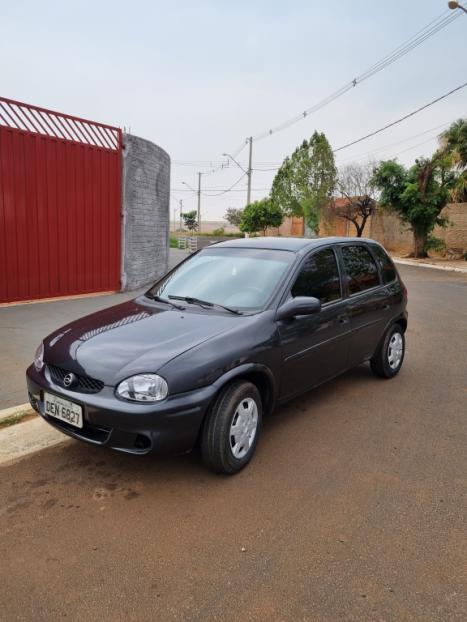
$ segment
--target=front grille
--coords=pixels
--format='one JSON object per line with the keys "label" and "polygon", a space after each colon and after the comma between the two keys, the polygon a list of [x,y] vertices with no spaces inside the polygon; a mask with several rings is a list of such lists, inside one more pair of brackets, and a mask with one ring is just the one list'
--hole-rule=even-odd
{"label": "front grille", "polygon": [[[79,382],[73,387],[65,387],[67,390],[76,391],[84,393],[96,393],[102,390],[104,384],[102,381],[83,375],[76,374]],[[63,387],[65,386],[63,381],[65,376],[70,372],[59,367],[52,365],[48,365],[47,368],[53,382]]]}

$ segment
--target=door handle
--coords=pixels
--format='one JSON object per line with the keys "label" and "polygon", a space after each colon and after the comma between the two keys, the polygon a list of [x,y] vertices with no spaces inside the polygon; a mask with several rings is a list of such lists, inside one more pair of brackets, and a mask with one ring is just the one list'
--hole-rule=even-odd
{"label": "door handle", "polygon": [[337,319],[338,319],[339,323],[344,324],[348,323],[349,321],[349,316],[346,314],[341,314],[343,315],[339,315]]}

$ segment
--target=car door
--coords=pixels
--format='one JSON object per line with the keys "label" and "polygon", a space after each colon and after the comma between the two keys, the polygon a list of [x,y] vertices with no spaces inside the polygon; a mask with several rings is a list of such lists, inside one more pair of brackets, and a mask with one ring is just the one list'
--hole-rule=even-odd
{"label": "car door", "polygon": [[348,348],[350,337],[350,324],[343,295],[339,266],[336,253],[333,247],[325,247],[311,252],[303,261],[297,274],[285,298],[300,296],[312,296],[320,299],[322,305],[321,312],[306,316],[299,316],[288,320],[278,321],[278,330],[280,337],[283,365],[281,381],[280,398],[287,399],[305,391],[344,371],[348,366]]}
{"label": "car door", "polygon": [[388,303],[387,292],[380,279],[380,273],[374,257],[364,243],[350,243],[341,246],[342,270],[344,277],[348,298],[347,308],[352,332],[349,351],[349,365],[352,367],[368,359],[373,355],[384,329],[387,315]]}

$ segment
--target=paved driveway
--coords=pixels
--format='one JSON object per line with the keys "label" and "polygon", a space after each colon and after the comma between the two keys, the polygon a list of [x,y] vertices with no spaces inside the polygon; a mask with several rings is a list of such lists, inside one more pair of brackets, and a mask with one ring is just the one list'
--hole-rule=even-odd
{"label": "paved driveway", "polygon": [[0,620],[54,621],[59,620],[237,621],[241,620],[442,622],[467,620],[466,534],[467,438],[467,280],[464,276],[405,266],[401,271],[409,289],[408,355],[401,374],[391,382],[374,379],[365,365],[287,405],[267,419],[255,459],[248,468],[233,478],[217,477],[203,468],[196,454],[163,460],[152,457],[138,458],[105,451],[72,441],[0,469],[1,526],[0,535]]}

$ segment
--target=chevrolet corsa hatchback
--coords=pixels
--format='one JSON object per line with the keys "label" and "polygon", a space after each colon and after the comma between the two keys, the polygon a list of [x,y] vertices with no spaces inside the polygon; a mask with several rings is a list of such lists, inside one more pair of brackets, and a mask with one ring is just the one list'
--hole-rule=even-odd
{"label": "chevrolet corsa hatchback", "polygon": [[390,258],[377,242],[355,238],[255,238],[228,241],[211,246],[191,255],[142,296],[72,322],[48,336],[38,348],[33,364],[26,370],[30,402],[47,422],[74,438],[126,452],[145,455],[148,451],[184,453],[199,443],[205,463],[219,473],[236,473],[250,461],[260,437],[262,418],[276,406],[368,360],[375,375],[392,379],[400,370],[404,357],[407,321],[406,290]]}

